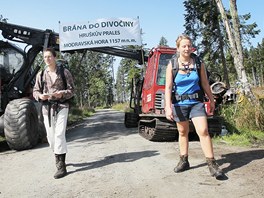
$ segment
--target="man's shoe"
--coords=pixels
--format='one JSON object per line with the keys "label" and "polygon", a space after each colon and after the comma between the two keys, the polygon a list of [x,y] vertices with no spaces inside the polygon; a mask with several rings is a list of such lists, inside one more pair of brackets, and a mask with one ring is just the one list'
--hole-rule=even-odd
{"label": "man's shoe", "polygon": [[65,162],[65,158],[66,154],[55,154],[56,163],[57,171],[54,176],[55,179],[58,179],[63,177],[67,175],[66,165]]}

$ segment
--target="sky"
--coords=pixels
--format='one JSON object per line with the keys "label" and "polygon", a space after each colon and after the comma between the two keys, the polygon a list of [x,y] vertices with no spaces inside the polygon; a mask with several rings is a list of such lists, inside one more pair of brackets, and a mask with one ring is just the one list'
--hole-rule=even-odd
{"label": "sky", "polygon": [[[101,18],[116,18],[120,17],[131,18],[135,18],[139,17],[140,26],[143,32],[142,41],[148,49],[157,46],[162,36],[166,38],[169,46],[174,47],[177,36],[184,32],[184,19],[185,9],[183,4],[183,0],[100,0],[55,0],[45,0],[41,1],[35,0],[27,0],[23,1],[13,0],[0,0],[0,13],[4,18],[8,18],[8,22],[21,25],[32,27],[39,29],[51,29],[59,33],[59,21],[64,22],[81,22],[89,20],[95,20]],[[251,40],[254,47],[264,38],[264,17],[263,13],[264,7],[263,0],[254,0],[250,1],[246,0],[237,0],[238,13],[241,15],[251,12],[251,18],[249,22],[250,23],[256,22],[261,32],[256,38]],[[229,9],[229,0],[223,0],[225,8]]]}
{"label": "sky", "polygon": [[[0,0],[0,14],[5,18],[7,18],[9,23],[32,27],[39,29],[50,29],[59,32],[59,22],[67,23],[78,22],[91,21],[102,18],[116,18],[120,17],[125,18],[139,18],[140,26],[143,32],[142,43],[148,48],[152,48],[157,46],[162,36],[166,38],[170,47],[175,47],[175,41],[178,35],[182,34],[184,31],[184,19],[185,9],[183,4],[184,0],[100,0],[55,0],[45,0],[41,1],[37,0]],[[241,15],[251,13],[251,18],[248,23],[256,22],[261,32],[255,39],[251,39],[252,45],[255,47],[261,42],[264,37],[264,17],[263,13],[264,9],[264,5],[263,0],[254,0],[250,1],[246,0],[237,0],[238,14]],[[222,0],[225,8],[229,10],[229,0]]]}

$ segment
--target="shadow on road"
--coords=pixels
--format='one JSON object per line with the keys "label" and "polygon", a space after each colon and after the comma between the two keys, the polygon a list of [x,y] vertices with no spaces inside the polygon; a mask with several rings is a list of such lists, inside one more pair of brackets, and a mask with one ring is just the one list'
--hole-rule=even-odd
{"label": "shadow on road", "polygon": [[78,168],[74,171],[69,171],[68,174],[74,173],[75,172],[84,171],[88,170],[105,166],[116,163],[132,162],[143,158],[157,156],[155,155],[159,155],[159,152],[157,151],[142,151],[138,152],[123,153],[112,155],[107,156],[102,159],[98,161],[89,162],[83,163],[67,163],[67,166],[71,166],[76,167]]}
{"label": "shadow on road", "polygon": [[244,166],[255,160],[259,160],[264,158],[264,150],[252,150],[250,151],[246,151],[235,153],[230,153],[222,155],[222,158],[217,162],[221,165],[225,163],[229,163],[230,165],[222,170],[227,173],[236,169]]}
{"label": "shadow on road", "polygon": [[[248,164],[253,161],[263,159],[264,157],[264,150],[249,150],[251,151],[246,151],[234,153],[231,153],[225,154],[221,156],[222,158],[218,160],[217,161],[217,162],[220,166],[224,164],[230,164],[230,165],[222,169],[225,174],[229,172],[242,167]],[[196,166],[193,166],[189,169],[193,169],[205,166],[207,166],[207,164],[205,163],[203,163]],[[229,177],[225,176],[220,180],[227,180],[228,178]]]}

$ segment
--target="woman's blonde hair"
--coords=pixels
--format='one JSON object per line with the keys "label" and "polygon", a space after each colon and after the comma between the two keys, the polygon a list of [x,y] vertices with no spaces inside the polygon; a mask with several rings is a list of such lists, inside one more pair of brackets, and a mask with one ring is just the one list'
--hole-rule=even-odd
{"label": "woman's blonde hair", "polygon": [[179,36],[178,37],[176,40],[176,47],[179,48],[181,40],[186,39],[190,41],[192,44],[192,41],[190,37],[186,35],[183,35],[183,34]]}

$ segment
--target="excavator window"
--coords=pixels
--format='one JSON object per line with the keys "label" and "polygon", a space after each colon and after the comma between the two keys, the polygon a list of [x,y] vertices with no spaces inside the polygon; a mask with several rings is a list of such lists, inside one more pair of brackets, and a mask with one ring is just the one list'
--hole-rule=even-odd
{"label": "excavator window", "polygon": [[170,59],[171,59],[174,54],[161,54],[159,59],[159,63],[157,77],[157,84],[160,85],[165,85],[166,73],[166,68],[168,64]]}
{"label": "excavator window", "polygon": [[6,78],[2,80],[7,81],[8,81],[8,77],[9,78],[14,74],[22,67],[23,63],[23,55],[13,49],[7,48],[3,48],[5,49],[1,49],[0,54],[0,63],[1,71],[6,73],[6,76],[3,77]]}

